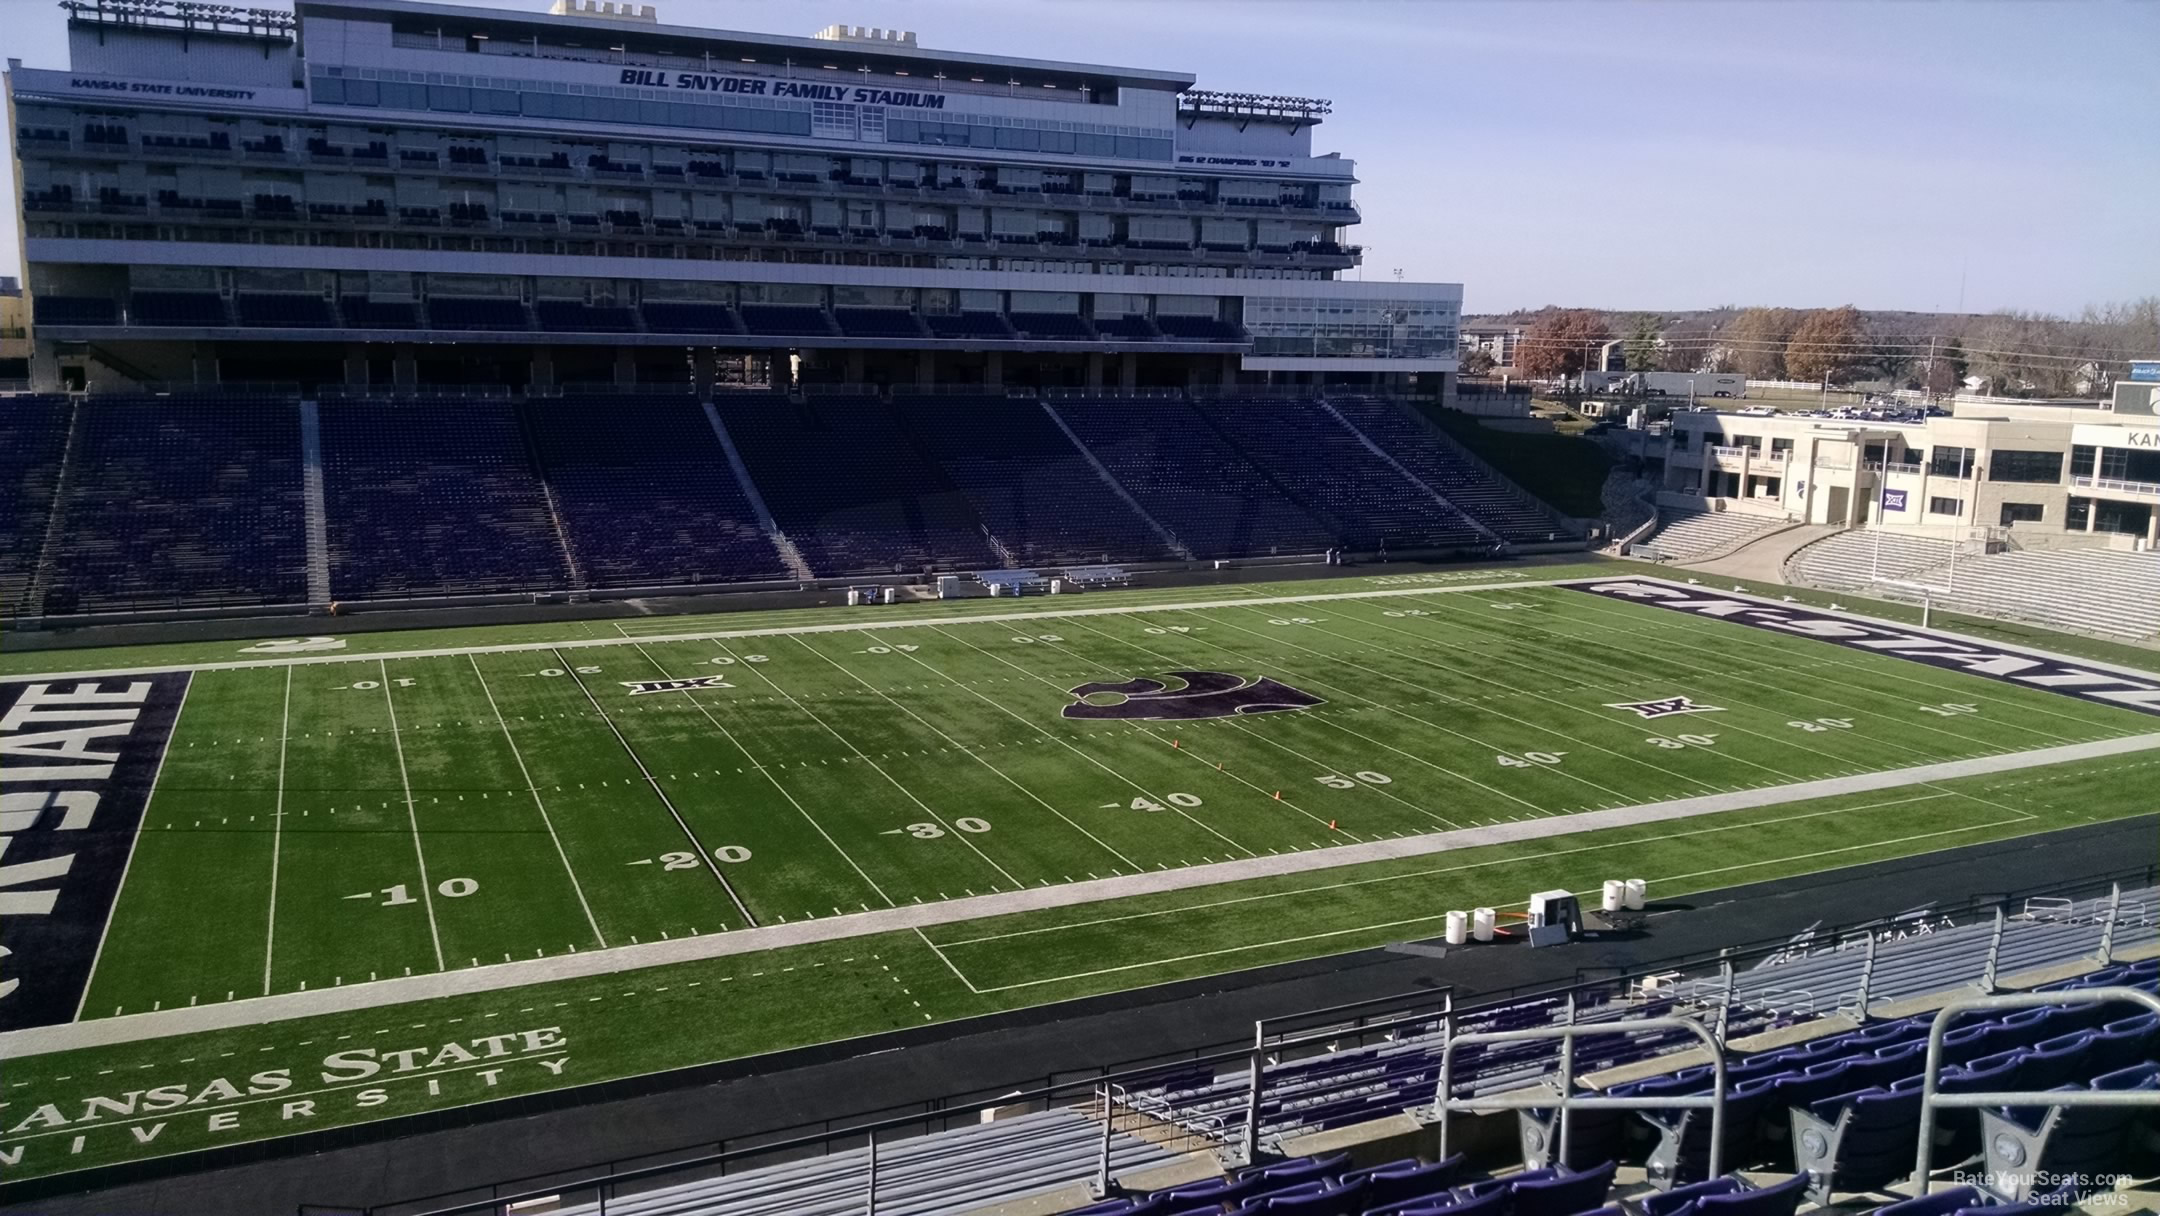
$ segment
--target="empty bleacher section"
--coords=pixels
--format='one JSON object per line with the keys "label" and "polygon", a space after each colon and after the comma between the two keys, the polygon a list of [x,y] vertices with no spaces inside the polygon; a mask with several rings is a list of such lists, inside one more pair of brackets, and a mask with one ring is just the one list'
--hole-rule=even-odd
{"label": "empty bleacher section", "polygon": [[1756,534],[1783,526],[1784,521],[1775,517],[1728,512],[1669,510],[1662,512],[1658,529],[1631,547],[1631,555],[1652,560],[1686,561],[1736,546]]}
{"label": "empty bleacher section", "polygon": [[1878,579],[1912,579],[1926,569],[1948,562],[1955,545],[1950,541],[1869,530],[1839,532],[1800,549],[1787,563],[1787,575],[1794,581],[1810,585],[1837,588],[1861,588]]}
{"label": "empty bleacher section", "polygon": [[664,301],[647,299],[641,306],[646,328],[654,333],[741,334],[742,326],[733,309],[723,304],[688,301]]}
{"label": "empty bleacher section", "polygon": [[1332,533],[1287,497],[1181,400],[1057,400],[1051,407],[1131,496],[1199,559],[1212,559],[1320,552],[1336,543]]}
{"label": "empty bleacher section", "polygon": [[73,405],[64,396],[22,396],[0,398],[0,618],[21,615],[44,540],[59,480]]}
{"label": "empty bleacher section", "polygon": [[753,581],[783,578],[788,574],[733,476],[703,408],[690,396],[629,395],[531,401],[522,412],[572,551],[587,585],[596,587]]}
{"label": "empty bleacher section", "polygon": [[1386,399],[1349,397],[1331,400],[1338,414],[1394,457],[1404,468],[1508,541],[1535,543],[1573,535],[1551,510],[1499,476],[1432,425],[1409,412],[1406,406]]}
{"label": "empty bleacher section", "polygon": [[994,397],[897,395],[894,409],[925,454],[940,465],[1014,560],[1028,565],[1115,560],[1159,560],[1175,556],[1161,537],[1100,476],[1037,401]]}
{"label": "empty bleacher section", "polygon": [[224,326],[230,324],[224,300],[214,292],[166,291],[136,291],[130,297],[128,313],[131,322],[140,325],[169,326]]}
{"label": "empty bleacher section", "polygon": [[236,311],[240,324],[247,326],[273,328],[331,328],[338,325],[337,316],[321,294],[293,292],[243,292],[235,296]]}
{"label": "empty bleacher section", "polygon": [[[961,1127],[938,1137],[920,1137],[880,1148],[878,1164],[878,1216],[924,1216],[967,1211],[977,1205],[1020,1198],[1054,1188],[1093,1165],[1103,1149],[1101,1120],[1070,1108],[1055,1108],[990,1123]],[[865,1211],[862,1181],[869,1153],[863,1149],[797,1162],[737,1177],[724,1176],[655,1192],[645,1207],[636,1200],[610,1200],[604,1212],[696,1213],[700,1216],[858,1216]],[[1116,1131],[1111,1144],[1111,1169],[1121,1173],[1169,1163],[1175,1155],[1152,1143]],[[563,1216],[602,1216],[600,1204],[563,1206]]]}
{"label": "empty bleacher section", "polygon": [[924,317],[932,337],[947,340],[961,340],[970,339],[1008,341],[1014,340],[1015,334],[1001,313],[993,312],[962,312],[953,314],[931,314]]}
{"label": "empty bleacher section", "polygon": [[737,312],[748,334],[775,336],[832,336],[837,332],[830,316],[821,307],[759,304],[743,304]]}
{"label": "empty bleacher section", "polygon": [[1196,410],[1251,459],[1254,465],[1333,531],[1339,544],[1353,550],[1474,548],[1488,543],[1477,527],[1367,448],[1356,434],[1308,400],[1266,398],[1226,398],[1195,403]]}
{"label": "empty bleacher section", "polygon": [[243,398],[91,398],[82,403],[66,490],[57,506],[63,527],[44,558],[45,612],[92,611],[221,603],[291,603],[305,599],[305,531],[298,410],[291,400],[260,401]]}
{"label": "empty bleacher section", "polygon": [[[854,1212],[1110,1216],[1788,1216],[1826,1202],[1853,1216],[2035,1216],[2032,1167],[2092,1180],[2051,1194],[2063,1205],[2108,1186],[2103,1176],[2160,1172],[2160,1015],[2120,999],[2076,1004],[2049,994],[2096,987],[2160,992],[2160,895],[2147,868],[2105,897],[2023,896],[1879,920],[1522,996],[1462,1006],[1438,992],[1365,1001],[1267,1023],[1255,1061],[1253,1041],[990,1097],[924,1102],[918,1113],[835,1127],[830,1121],[757,1137],[753,1146],[548,1175],[533,1190],[498,1182],[496,1202],[530,1201],[539,1210],[681,1216],[838,1216]],[[2144,1107],[1937,1110],[1935,1198],[1900,1208],[1919,1145],[1918,1110],[1928,1031],[1943,1005],[1981,993],[1988,979],[2009,991],[2041,994],[2029,1009],[1963,1011],[1948,1022],[1940,1081],[1942,1093],[2102,1090],[2151,1094]],[[1557,1148],[1558,1040],[1548,1037],[1462,1043],[1462,1035],[1549,1030],[1584,1026],[1567,1067],[1576,1095],[1650,1103],[1637,1109],[1571,1107],[1565,1161]],[[1820,1000],[1789,985],[1822,960],[1872,957],[1875,1000],[1841,1002],[1827,980]],[[1710,1112],[1654,1104],[1707,1096],[1717,1074],[1704,1037],[1639,1023],[1656,1016],[1698,1024],[1727,1064],[1714,1175]],[[1448,1114],[1436,1108],[1443,1047],[1453,1039]],[[1994,1154],[1990,1194],[1970,1186],[1979,1152]]]}
{"label": "empty bleacher section", "polygon": [[506,401],[332,401],[319,407],[332,595],[341,599],[564,587],[569,582],[561,545],[511,405]]}
{"label": "empty bleacher section", "polygon": [[502,297],[438,297],[427,300],[426,313],[431,328],[446,330],[527,330],[534,327],[523,303],[517,299]]}
{"label": "empty bleacher section", "polygon": [[580,301],[542,299],[536,302],[534,311],[542,328],[553,332],[633,332],[638,329],[637,312],[628,306],[588,304]]}
{"label": "empty bleacher section", "polygon": [[363,296],[344,296],[340,302],[340,309],[348,326],[355,329],[411,329],[420,326],[419,310],[410,300],[378,300]]}
{"label": "empty bleacher section", "polygon": [[2013,618],[2060,628],[2130,638],[2160,636],[2160,555],[2095,549],[1983,552],[1980,545],[1851,529],[1828,536],[1799,550],[1786,564],[1788,581],[1821,587],[1858,589],[1893,598],[1916,598],[1919,590],[1885,585],[1880,579],[1924,583],[1936,607],[1978,615]]}
{"label": "empty bleacher section", "polygon": [[920,340],[928,335],[921,320],[909,310],[896,308],[835,308],[833,317],[841,333],[848,337]]}
{"label": "empty bleacher section", "polygon": [[942,471],[917,454],[885,404],[870,396],[812,396],[800,404],[765,394],[720,395],[715,403],[751,475],[783,531],[796,540],[811,568],[819,575],[995,568],[1007,563],[994,552],[968,502]]}

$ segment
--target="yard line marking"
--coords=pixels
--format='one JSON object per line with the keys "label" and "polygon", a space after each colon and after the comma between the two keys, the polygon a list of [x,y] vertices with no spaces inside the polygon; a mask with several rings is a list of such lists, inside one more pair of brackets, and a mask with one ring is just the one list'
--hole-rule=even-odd
{"label": "yard line marking", "polygon": [[[749,749],[696,698],[693,690],[686,690],[684,696],[753,766],[790,804],[881,899],[889,906],[896,902],[877,883],[776,778],[768,767],[758,762]],[[663,677],[672,678],[672,673],[646,650],[641,641],[635,648]]]}
{"label": "yard line marking", "polygon": [[[1543,808],[1427,759],[1373,739],[1320,715],[1312,715],[1313,721],[1398,753],[1452,777],[1542,813]],[[1330,773],[1336,769],[1227,718],[1224,722],[1247,735],[1287,752]],[[1360,788],[1372,789],[1440,822],[1450,828],[1462,826],[1401,798],[1381,788],[1360,783]],[[1132,643],[1082,623],[1079,627],[1119,643],[1133,646],[1174,665],[1177,661],[1141,643]],[[1211,639],[1193,638],[1240,657],[1247,657],[1244,652],[1235,650]]]}
{"label": "yard line marking", "polygon": [[411,791],[391,690],[392,682],[387,673],[386,660],[378,660],[378,664],[405,798],[420,877],[421,892],[426,910],[438,969],[446,966],[432,899],[433,890],[429,880],[417,819],[417,807]]}
{"label": "yard line marking", "polygon": [[[1855,716],[1881,715],[1883,711],[1864,709],[1845,702],[1771,683],[1759,673],[1766,670],[1796,675],[1798,668],[1749,659],[1757,665],[1757,670],[1733,674],[1739,679],[1787,695],[1828,705]],[[1537,625],[1535,616],[1521,619],[1503,618],[1488,610],[1482,616],[1495,621],[1506,620],[1521,632],[1576,644],[1575,653],[1585,661],[1608,670],[1632,675],[1626,668],[1597,658],[1581,649],[1581,639],[1573,639],[1557,631]],[[1966,744],[1992,748],[1992,741],[1921,722],[1898,719],[1902,725],[1957,739]],[[1616,628],[1615,632],[1656,640],[1677,639],[1679,635],[1669,630],[1654,633],[1646,630]],[[2074,738],[2014,723],[2007,723],[2016,728],[2056,742],[2074,742]],[[1735,705],[1775,714],[1776,710],[1728,697]],[[1841,671],[1870,671],[1854,661],[1832,665]],[[1591,651],[1612,649],[1592,641],[1588,646]],[[1870,695],[1889,696],[1897,695],[1869,689]],[[1453,620],[1467,619],[1450,612],[1445,619]],[[1546,597],[1539,597],[1540,602],[1554,602],[1564,605],[1572,601],[1547,601]],[[1942,689],[1955,696],[1960,691],[1946,687]]]}
{"label": "yard line marking", "polygon": [[2145,733],[1990,757],[1972,758],[1748,791],[1733,791],[1462,830],[1134,874],[1091,882],[1021,889],[965,900],[909,905],[829,918],[473,968],[392,978],[367,984],[0,1032],[0,1057],[15,1058],[196,1032],[255,1026],[321,1014],[387,1006],[444,996],[477,994],[550,981],[611,974],[642,967],[751,953],[1152,894],[1446,853],[1458,849],[1547,838],[1710,815],[2114,757],[2160,749],[2160,733]]}
{"label": "yard line marking", "polygon": [[[1848,758],[1817,750],[1795,740],[1771,735],[1744,726],[1735,721],[1722,720],[1730,731],[1760,739],[1774,746],[1786,747],[1816,756],[1836,766],[1851,762]],[[1404,636],[1417,639],[1451,652],[1460,652],[1463,648],[1435,641],[1412,630],[1386,624],[1366,616],[1349,615],[1346,610],[1345,620],[1353,620]],[[1576,705],[1526,688],[1514,691],[1589,716],[1601,722],[1613,722],[1590,708]],[[1500,682],[1436,661],[1405,654],[1414,662],[1504,688]],[[1750,760],[1735,753],[1727,752],[1725,758],[1775,775],[1787,781],[1803,779],[1798,775]],[[1628,681],[1605,686],[1617,689],[1642,682],[1642,677],[1607,664],[1599,664],[1593,658],[1592,663],[1626,675]],[[1659,765],[1606,748],[1594,743],[1586,745],[1664,772],[1674,772]],[[1540,670],[1533,665],[1501,655],[1494,655],[1495,660],[1535,672]]]}
{"label": "yard line marking", "polygon": [[[1647,768],[1704,788],[1712,788],[1711,783],[1570,734],[1553,727],[1542,726],[1488,705],[1487,712],[1530,728],[1612,756],[1625,762]],[[1602,723],[1613,722],[1591,710],[1540,694],[1512,688],[1498,682],[1430,660],[1404,655],[1414,662],[1498,688],[1509,693],[1520,692],[1572,712],[1587,714]],[[1461,697],[1346,659],[1339,659],[1313,648],[1301,646],[1285,639],[1281,644],[1304,652],[1324,661],[1333,661],[1460,703],[1467,703]],[[1732,755],[1734,760],[1773,774],[1788,781],[1800,781],[1800,777]],[[1206,617],[1228,627],[1264,640],[1271,636],[1237,625],[1220,617]],[[1440,729],[1437,724],[1375,701],[1384,709]],[[1583,778],[1573,778],[1614,797],[1626,797],[1618,792]],[[1313,626],[1317,631],[1355,645],[1357,640],[1332,631]],[[1564,768],[1552,770],[1568,776]],[[1354,618],[1363,623],[1370,623],[1361,618]],[[1838,758],[1825,756],[1834,761]]]}
{"label": "yard line marking", "polygon": [[287,747],[290,719],[290,701],[293,669],[288,667],[284,684],[276,797],[273,824],[273,849],[270,873],[263,986],[264,996],[271,992],[272,961],[274,952],[275,916],[279,876]]}
{"label": "yard line marking", "polygon": [[183,685],[165,747],[160,754],[138,823],[138,829],[130,841],[127,856],[100,934],[89,971],[85,979],[75,1018],[81,1021],[102,957],[102,951],[117,915],[121,893],[125,891],[128,873],[144,830],[147,826],[164,765],[177,739],[188,695],[192,689],[193,677],[192,672]]}
{"label": "yard line marking", "polygon": [[596,942],[604,949],[607,943],[545,806],[541,795],[530,774],[521,752],[502,715],[475,657],[467,655],[476,678],[509,747],[572,885]]}
{"label": "yard line marking", "polygon": [[[1306,809],[1295,800],[1282,797],[1277,789],[1270,799],[1325,827],[1330,821],[1326,817]],[[1253,783],[1238,773],[1223,769],[1218,765],[1214,771],[1232,780],[1257,794],[1268,795],[1268,787]],[[1168,737],[1156,729],[1135,723],[1132,729],[1160,742]],[[1175,750],[1197,762],[1206,765],[1209,761],[1196,749],[1179,746]],[[1345,829],[1333,829],[1349,839],[1362,841],[1365,837]],[[1051,643],[1061,653],[1073,654],[1076,659],[1081,658],[1065,644]],[[1082,628],[1114,641],[1122,641],[1082,623]],[[1172,661],[1138,643],[1134,646],[1165,661]],[[1314,847],[1321,847],[1317,841]]]}
{"label": "yard line marking", "polygon": [[[971,839],[972,834],[959,832],[936,811],[923,802],[914,792],[891,776],[889,772],[873,760],[849,739],[805,706],[791,693],[777,684],[765,670],[766,664],[744,664],[771,688],[874,769],[890,784],[951,834],[957,836],[968,849],[1007,880],[1018,886],[1025,886],[1018,879],[982,851]],[[720,648],[739,659],[731,647],[721,642]]]}
{"label": "yard line marking", "polygon": [[931,941],[921,928],[917,927],[915,931],[920,939],[973,994],[980,995],[981,991],[945,954],[938,944]]}
{"label": "yard line marking", "polygon": [[[1080,749],[1068,740],[1053,733],[949,676],[945,676],[956,687],[960,687],[1041,733],[1049,741],[1053,741],[1117,779],[1141,796],[1150,796],[1145,788]],[[976,652],[1013,668],[1065,694],[1067,690],[1055,682],[1031,672],[942,628],[935,628],[935,632]],[[1184,819],[1249,856],[1255,855],[1253,850],[1240,844],[1211,825],[1187,813],[1185,809],[1172,804],[1171,809]],[[942,671],[909,653],[910,658],[942,676]]]}
{"label": "yard line marking", "polygon": [[[1992,694],[2000,686],[1986,680],[1958,681],[1959,673],[1898,661],[1895,668],[1878,668],[1861,661],[1861,655],[1841,647],[1829,647],[1832,653],[1823,661],[1826,667],[1861,672],[1935,692],[2001,705],[2007,709],[2029,711],[2083,726],[2093,725],[2088,720],[2037,704],[2029,705]],[[1758,630],[1744,629],[1735,638],[1753,648],[1781,654],[1776,642]],[[1619,605],[1609,605],[1596,597],[1583,596],[1592,602],[1580,607],[1601,616],[1613,616]],[[1999,650],[2005,646],[1930,627],[1930,632]],[[2060,658],[2097,670],[2108,670],[2113,665],[2069,656],[2046,655]],[[1884,621],[1849,612],[1836,614],[1917,631],[1918,625]],[[1920,678],[1912,672],[1931,672],[1952,677],[1949,681]],[[2022,645],[2010,645],[2009,651],[2044,655],[2048,653]],[[2065,738],[2027,726],[2034,733],[2057,739]],[[1661,619],[1642,622],[1647,626],[1665,624]],[[1574,601],[1562,600],[1555,602],[1566,606]],[[1978,690],[1966,687],[1967,683],[1978,686]],[[2151,673],[2138,673],[2149,679]],[[1621,612],[1628,619],[1638,619]],[[2127,672],[2135,669],[2117,668]]]}
{"label": "yard line marking", "polygon": [[[1835,756],[1829,752],[1823,752],[1815,747],[1808,747],[1806,743],[1785,737],[1778,737],[1778,734],[1769,734],[1748,728],[1731,719],[1721,719],[1726,722],[1726,728],[1738,734],[1745,734],[1753,739],[1762,739],[1773,746],[1792,747],[1799,752],[1805,752],[1811,756],[1820,756],[1825,760],[1829,760],[1834,765],[1845,765],[1852,760],[1847,756]],[[1460,646],[1450,646],[1443,641],[1435,641],[1414,631],[1390,624],[1384,624],[1366,616],[1354,616],[1354,613],[1346,613],[1347,620],[1358,620],[1367,624],[1371,624],[1390,633],[1399,633],[1405,637],[1426,637],[1427,644],[1455,652],[1460,652]],[[1626,676],[1626,685],[1642,685],[1645,676],[1640,676],[1613,663],[1606,663],[1600,659],[1592,659],[1585,657],[1584,661],[1595,667],[1601,667],[1605,670]],[[1745,708],[1753,713],[1766,713],[1775,719],[1781,716],[1779,712],[1760,704],[1748,704],[1732,698],[1723,698],[1730,701],[1735,708]],[[1756,765],[1750,760],[1746,760],[1735,754],[1726,754],[1730,760],[1740,760],[1745,765],[1750,765],[1776,773],[1787,780],[1795,780],[1795,773],[1785,773],[1779,769],[1770,769],[1765,765]],[[1514,667],[1525,667],[1525,670],[1535,670],[1537,668],[1516,659],[1508,659],[1505,654],[1495,654],[1495,659]],[[1440,667],[1444,671],[1453,669],[1442,663],[1433,663],[1427,659],[1417,659],[1413,658],[1413,663],[1427,663],[1436,667]],[[1541,693],[1528,693],[1541,700],[1554,700]],[[1596,718],[1596,711],[1590,711],[1590,708],[1581,708],[1581,713],[1589,713]],[[1967,743],[1980,743],[1975,739],[1966,739],[1966,737],[1958,737]],[[1864,711],[1855,711],[1847,706],[1839,706],[1847,709],[1847,713],[1864,713]],[[2059,737],[2054,737],[2058,743],[2067,743],[2067,739]],[[1556,700],[1552,704],[1567,704]],[[1457,620],[1452,615],[1446,620]],[[1624,685],[1611,685],[1611,687],[1624,687]],[[1480,676],[1471,676],[1471,678],[1480,678]],[[1570,706],[1570,708],[1579,708],[1579,706]]]}
{"label": "yard line marking", "polygon": [[562,658],[558,650],[555,654],[558,667],[568,673],[621,746],[639,770],[658,799],[704,863],[703,868],[710,872],[750,927],[756,927],[758,922],[713,859],[709,849],[700,841],[613,719],[600,704],[573,664]]}
{"label": "yard line marking", "polygon": [[[1270,635],[1250,630],[1221,617],[1207,616],[1200,618],[1252,636],[1264,642],[1277,642],[1286,647],[1304,652],[1323,662],[1336,662],[1416,689],[1454,704],[1478,707],[1471,699],[1453,694],[1341,658]],[[1509,753],[1510,749],[1501,747],[1373,698],[1353,692],[1338,683],[1299,676],[1301,682],[1317,687],[1334,689],[1339,694],[1456,737],[1500,753]],[[1669,770],[1580,739],[1553,728],[1541,726],[1487,705],[1485,711],[1543,734],[1567,740],[1580,746],[1602,751],[1628,762],[1637,763],[1706,790],[1714,789],[1711,783]],[[1570,773],[1564,768],[1553,768],[1549,772],[1589,787],[1611,797],[1625,801],[1626,795],[1589,779]],[[1240,650],[1221,642],[1208,639],[1209,644],[1250,661],[1256,657],[1248,651]],[[1454,775],[1434,762],[1403,752],[1419,762]],[[1511,795],[1504,795],[1543,814],[1544,808]],[[1337,638],[1355,643],[1355,639],[1342,639],[1342,635],[1322,630]],[[1358,733],[1330,722],[1349,733]],[[1794,780],[1790,775],[1780,774]]]}
{"label": "yard line marking", "polygon": [[793,639],[796,643],[877,694],[886,701],[952,744],[1017,790],[1129,866],[1137,864],[1122,853],[1070,818],[1022,784],[983,758],[977,750],[964,747],[945,732],[867,681],[858,674],[821,653],[798,636]]}

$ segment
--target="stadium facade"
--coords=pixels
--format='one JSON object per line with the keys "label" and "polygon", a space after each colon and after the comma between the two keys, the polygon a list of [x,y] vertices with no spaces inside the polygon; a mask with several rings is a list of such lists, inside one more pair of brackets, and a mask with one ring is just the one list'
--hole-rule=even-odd
{"label": "stadium facade", "polygon": [[2151,395],[2126,391],[2100,406],[1959,401],[1950,415],[1908,419],[1857,420],[1805,415],[1753,415],[1702,411],[1676,414],[1665,446],[1661,489],[1683,501],[1712,500],[1735,509],[1773,514],[1805,523],[1847,526],[1869,524],[1925,536],[1952,537],[2011,530],[2028,539],[2070,535],[2125,547],[2160,544],[2160,426]]}
{"label": "stadium facade", "polygon": [[8,62],[36,387],[209,382],[550,385],[802,381],[1105,388],[1350,384],[1448,394],[1457,364],[1460,284],[1346,280],[1360,262],[1352,161],[1312,147],[1324,100],[1202,91],[1183,73],[922,49],[911,34],[834,26],[808,38],[667,26],[645,10],[562,0],[547,14],[385,0],[299,0],[290,13],[147,0],[67,2],[71,61],[64,71]]}

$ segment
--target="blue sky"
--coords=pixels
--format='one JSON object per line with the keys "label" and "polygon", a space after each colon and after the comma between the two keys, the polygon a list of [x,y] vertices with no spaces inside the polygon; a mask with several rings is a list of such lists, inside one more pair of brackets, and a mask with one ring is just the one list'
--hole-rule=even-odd
{"label": "blue sky", "polygon": [[[2160,4],[2121,0],[2086,3],[1654,3],[1491,3],[1391,0],[655,0],[665,22],[804,35],[831,21],[915,29],[923,46],[1193,71],[1202,87],[1331,97],[1336,114],[1315,131],[1316,146],[1357,160],[1368,275],[1462,281],[1473,312],[1552,304],[1677,310],[1734,303],[1939,310],[2016,308],[2060,311],[2160,292]],[[0,0],[7,54],[34,66],[65,66],[63,14],[47,0]],[[0,222],[0,273],[16,272],[12,207]],[[541,0],[475,3],[540,11]]]}

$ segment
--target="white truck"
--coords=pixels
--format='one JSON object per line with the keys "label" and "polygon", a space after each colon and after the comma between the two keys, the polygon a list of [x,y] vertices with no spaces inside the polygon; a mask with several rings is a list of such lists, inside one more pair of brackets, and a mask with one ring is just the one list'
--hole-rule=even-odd
{"label": "white truck", "polygon": [[1600,392],[1657,397],[1687,397],[1691,395],[1698,400],[1721,398],[1739,399],[1746,397],[1746,378],[1740,374],[1667,372],[1613,373],[1584,371],[1584,392]]}

